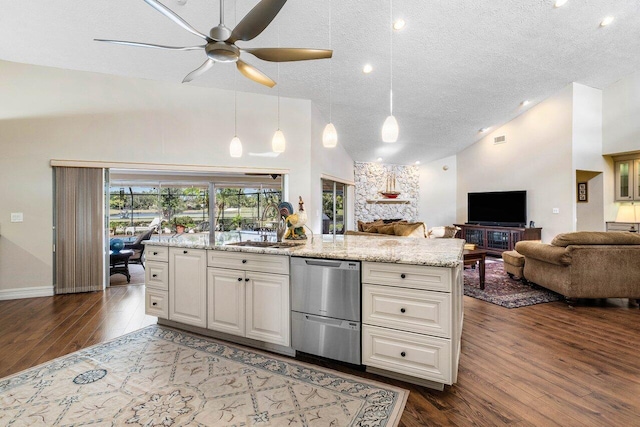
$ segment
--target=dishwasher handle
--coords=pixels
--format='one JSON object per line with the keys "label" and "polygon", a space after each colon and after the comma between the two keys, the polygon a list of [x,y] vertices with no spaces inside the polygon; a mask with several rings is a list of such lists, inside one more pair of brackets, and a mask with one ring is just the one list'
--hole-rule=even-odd
{"label": "dishwasher handle", "polygon": [[318,266],[327,267],[337,268],[341,267],[342,263],[340,262],[325,261],[313,260],[305,260],[306,265]]}

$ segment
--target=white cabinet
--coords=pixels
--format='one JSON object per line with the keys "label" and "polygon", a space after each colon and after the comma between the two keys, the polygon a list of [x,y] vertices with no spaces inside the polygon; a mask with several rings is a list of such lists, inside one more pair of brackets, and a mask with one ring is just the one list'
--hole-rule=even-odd
{"label": "white cabinet", "polygon": [[169,300],[168,293],[169,289],[168,266],[168,247],[150,246],[145,249],[149,255],[145,264],[145,313],[151,316],[155,316],[161,319],[168,319],[168,306]]}
{"label": "white cabinet", "polygon": [[615,170],[615,201],[640,201],[640,157],[636,155],[634,156],[626,156],[617,158],[614,164]]}
{"label": "white cabinet", "polygon": [[362,363],[369,368],[382,370],[381,375],[399,374],[408,377],[404,379],[416,378],[440,385],[456,383],[462,323],[462,282],[461,266],[451,268],[364,262],[362,266],[363,295],[362,300]]}
{"label": "white cabinet", "polygon": [[169,320],[206,328],[207,320],[206,312],[207,304],[206,250],[201,249],[195,249],[177,248],[171,247],[169,251]]}
{"label": "white cabinet", "polygon": [[287,256],[254,254],[217,251],[209,251],[208,260],[208,300],[207,328],[214,330],[261,341],[286,346],[290,345],[289,269]]}

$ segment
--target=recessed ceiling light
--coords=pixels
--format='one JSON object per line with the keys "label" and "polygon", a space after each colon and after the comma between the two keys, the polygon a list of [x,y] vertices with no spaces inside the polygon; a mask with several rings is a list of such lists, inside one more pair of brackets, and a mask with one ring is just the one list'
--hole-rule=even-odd
{"label": "recessed ceiling light", "polygon": [[526,106],[530,104],[530,101],[528,100],[524,100],[523,102],[522,100],[521,106]]}
{"label": "recessed ceiling light", "polygon": [[376,160],[379,162],[382,162],[383,159],[380,157],[379,156]]}
{"label": "recessed ceiling light", "polygon": [[393,29],[396,30],[400,30],[404,28],[406,24],[406,22],[401,18],[400,18],[393,22]]}
{"label": "recessed ceiling light", "polygon": [[603,27],[607,26],[613,22],[615,18],[612,16],[608,16],[604,18],[600,24],[601,27]]}
{"label": "recessed ceiling light", "polygon": [[415,165],[420,165],[420,161],[415,161]]}
{"label": "recessed ceiling light", "polygon": [[363,73],[368,74],[372,72],[373,68],[371,64],[365,64],[363,68]]}
{"label": "recessed ceiling light", "polygon": [[567,2],[569,0],[556,0],[555,3],[555,8],[558,8],[564,6]]}

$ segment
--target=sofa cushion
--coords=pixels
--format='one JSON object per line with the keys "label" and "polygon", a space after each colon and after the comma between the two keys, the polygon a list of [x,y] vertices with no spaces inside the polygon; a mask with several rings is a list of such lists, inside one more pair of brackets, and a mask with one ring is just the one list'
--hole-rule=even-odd
{"label": "sofa cushion", "polygon": [[624,232],[599,232],[583,231],[579,232],[563,233],[558,235],[552,240],[551,244],[555,246],[564,247],[571,245],[640,245],[640,235],[636,233]]}
{"label": "sofa cushion", "polygon": [[397,236],[409,237],[422,238],[426,238],[426,228],[423,222],[417,222],[415,223],[398,223],[394,224],[394,234]]}
{"label": "sofa cushion", "polygon": [[572,259],[566,248],[533,241],[518,241],[515,246],[515,250],[526,258],[532,258],[558,265],[565,266],[571,264]]}

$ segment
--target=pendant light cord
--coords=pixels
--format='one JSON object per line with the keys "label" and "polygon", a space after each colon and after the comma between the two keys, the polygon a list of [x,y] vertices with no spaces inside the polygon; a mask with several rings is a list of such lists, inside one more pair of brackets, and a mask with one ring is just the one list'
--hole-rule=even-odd
{"label": "pendant light cord", "polygon": [[393,0],[389,0],[390,8],[390,26],[389,28],[390,32],[390,115],[393,115]]}
{"label": "pendant light cord", "polygon": [[[277,63],[277,77],[278,81],[277,90],[278,101],[277,110],[278,117],[277,118],[277,125],[279,131],[280,129],[280,83],[279,85],[280,79],[280,65],[281,64]],[[277,47],[280,48],[280,22],[278,22],[277,29]]]}
{"label": "pendant light cord", "polygon": [[[329,44],[331,50],[332,48],[332,0],[329,0]],[[330,78],[329,76],[330,84],[330,118],[329,123],[332,123],[332,62],[331,58],[329,62],[330,66]]]}
{"label": "pendant light cord", "polygon": [[[237,137],[237,73],[234,73],[234,136]],[[238,1],[234,2],[234,24],[237,23],[237,2]]]}

